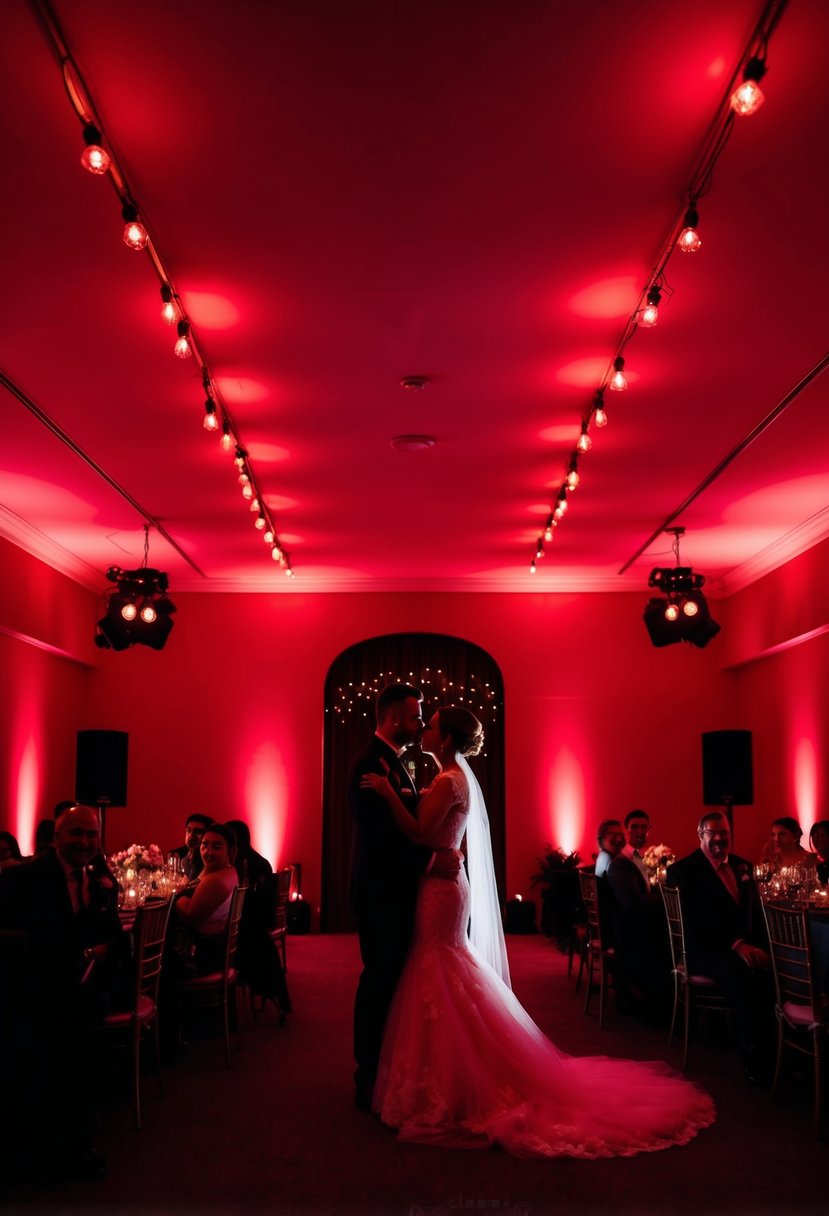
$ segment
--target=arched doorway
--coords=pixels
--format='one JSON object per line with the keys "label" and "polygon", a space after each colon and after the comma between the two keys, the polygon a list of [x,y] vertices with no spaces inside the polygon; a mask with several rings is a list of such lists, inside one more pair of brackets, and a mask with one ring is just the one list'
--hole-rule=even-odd
{"label": "arched doorway", "polygon": [[[424,692],[424,715],[427,719],[440,705],[463,704],[470,708],[483,723],[486,736],[484,751],[471,762],[486,799],[489,814],[496,875],[503,898],[505,869],[505,825],[503,751],[503,681],[497,664],[482,648],[461,639],[442,634],[404,634],[383,635],[360,643],[343,652],[330,667],[326,681],[325,700],[321,930],[329,932],[353,931],[356,924],[348,901],[348,878],[352,827],[346,803],[346,781],[352,758],[359,752],[375,729],[374,702],[377,692],[388,683],[400,681],[414,684]],[[432,760],[415,749],[407,760],[419,789],[428,784],[436,771]]]}

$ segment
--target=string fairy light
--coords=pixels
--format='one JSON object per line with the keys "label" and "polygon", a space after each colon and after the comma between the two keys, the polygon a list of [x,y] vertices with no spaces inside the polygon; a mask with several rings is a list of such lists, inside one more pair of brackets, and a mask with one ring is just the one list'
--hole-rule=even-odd
{"label": "string fairy light", "polygon": [[[199,341],[146,219],[142,213],[99,117],[89,89],[69,49],[65,36],[47,0],[32,0],[36,15],[60,67],[67,96],[82,126],[82,135],[85,146],[80,159],[84,169],[96,176],[109,179],[119,201],[123,223],[123,241],[133,251],[146,253],[159,280],[162,304],[161,317],[168,326],[176,325],[177,339],[174,347],[175,355],[184,360],[193,359],[205,392],[203,427],[208,433],[220,435],[220,451],[226,453],[243,451],[237,428],[212,376]],[[264,533],[278,550],[280,566],[288,577],[294,577],[289,553],[277,538],[275,522],[267,507],[246,451],[243,463],[251,488],[250,498],[256,501],[255,530],[262,531],[261,517],[264,521]]]}
{"label": "string fairy light", "polygon": [[[606,390],[623,393],[630,384],[624,372],[626,347],[640,329],[650,330],[657,325],[660,304],[674,293],[666,280],[666,268],[675,250],[691,254],[701,250],[698,203],[711,189],[714,169],[730,138],[736,116],[752,115],[763,103],[764,98],[758,84],[767,71],[766,59],[769,41],[788,5],[788,0],[766,0],[753,32],[739,62],[742,69],[742,83],[735,87],[740,68],[733,73],[717,108],[686,190],[682,209],[675,218],[662,245],[660,255],[652,269],[626,322],[620,339],[594,395],[592,404],[582,418],[576,443],[567,465],[567,475],[558,492],[545,532],[545,539],[552,538],[552,527],[559,525],[568,507],[567,492],[579,484],[578,458],[594,446],[588,434],[591,424],[602,430],[608,421],[604,395]],[[530,564],[530,573],[536,574],[537,545]]]}

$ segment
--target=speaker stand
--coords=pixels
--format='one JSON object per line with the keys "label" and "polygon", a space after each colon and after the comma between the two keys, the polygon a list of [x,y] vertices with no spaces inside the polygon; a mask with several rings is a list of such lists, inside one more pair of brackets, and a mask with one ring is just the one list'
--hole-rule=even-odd
{"label": "speaker stand", "polygon": [[97,807],[100,827],[99,830],[101,850],[106,855],[105,843],[106,827],[106,809],[109,804],[108,800],[98,800]]}

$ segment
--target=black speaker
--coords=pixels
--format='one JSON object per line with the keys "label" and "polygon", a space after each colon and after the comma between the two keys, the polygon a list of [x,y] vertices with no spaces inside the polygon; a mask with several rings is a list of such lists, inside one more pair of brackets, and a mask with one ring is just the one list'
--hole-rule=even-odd
{"label": "black speaker", "polygon": [[85,730],[77,733],[75,798],[78,802],[86,805],[121,806],[127,806],[127,768],[128,736],[126,732],[107,730]]}
{"label": "black speaker", "polygon": [[703,788],[703,803],[707,806],[738,805],[744,806],[753,805],[752,733],[748,730],[723,730],[702,733]]}

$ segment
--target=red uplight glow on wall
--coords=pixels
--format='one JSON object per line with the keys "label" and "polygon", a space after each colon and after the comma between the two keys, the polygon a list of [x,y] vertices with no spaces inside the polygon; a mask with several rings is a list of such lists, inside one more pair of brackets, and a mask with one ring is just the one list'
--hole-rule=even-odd
{"label": "red uplight glow on wall", "polygon": [[815,745],[811,738],[802,737],[795,746],[793,771],[795,816],[800,824],[807,839],[810,826],[818,819],[818,765]]}
{"label": "red uplight glow on wall", "polygon": [[565,745],[559,752],[553,763],[549,776],[548,803],[549,808],[550,842],[568,853],[579,847],[583,839],[585,822],[585,790],[582,769],[571,749]]}
{"label": "red uplight glow on wall", "polygon": [[267,741],[254,747],[247,764],[245,776],[245,812],[244,817],[250,828],[253,846],[260,852],[276,867],[285,862],[282,855],[286,824],[287,782],[284,764],[280,754],[273,742]]}
{"label": "red uplight glow on wall", "polygon": [[12,794],[16,825],[13,829],[23,854],[31,854],[34,850],[34,839],[36,819],[40,796],[40,787],[37,746],[33,735],[29,734],[25,741],[21,740],[21,744],[16,765],[11,771],[15,787]]}

